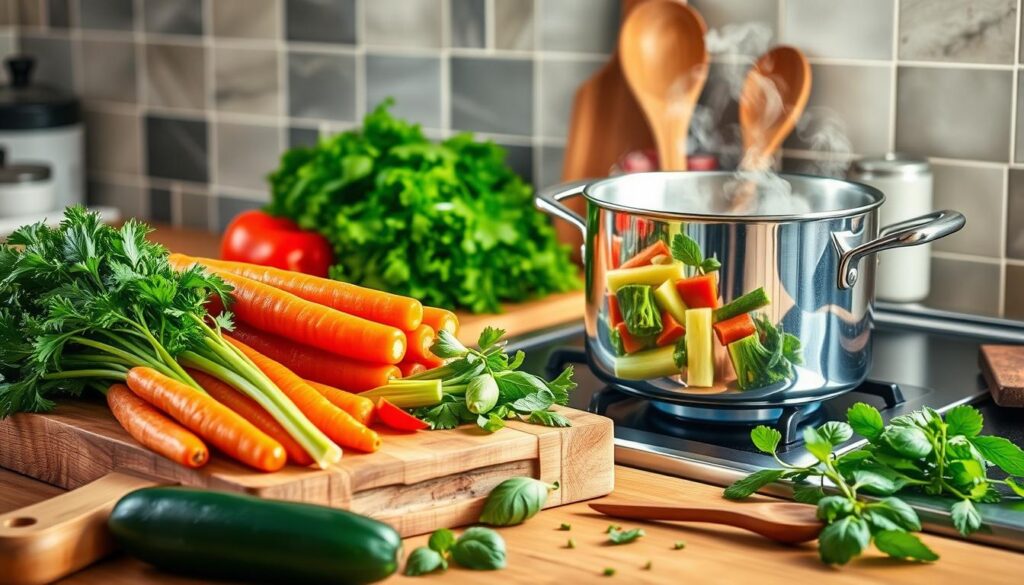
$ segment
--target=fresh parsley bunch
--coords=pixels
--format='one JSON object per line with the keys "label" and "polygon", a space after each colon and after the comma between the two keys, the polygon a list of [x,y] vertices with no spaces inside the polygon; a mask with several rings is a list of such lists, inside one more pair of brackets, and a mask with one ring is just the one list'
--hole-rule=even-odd
{"label": "fresh parsley bunch", "polygon": [[[871,543],[889,556],[922,561],[934,561],[939,557],[911,533],[921,529],[916,512],[895,494],[913,492],[953,498],[951,513],[954,525],[964,535],[982,526],[975,502],[998,502],[1002,497],[994,486],[1000,483],[1024,498],[1024,483],[1019,478],[1024,477],[1024,452],[1005,438],[981,435],[983,416],[972,406],[958,406],[943,417],[930,407],[893,419],[887,427],[877,409],[859,402],[847,411],[847,422],[832,422],[803,431],[805,446],[818,462],[804,468],[783,462],[775,453],[781,438],[780,432],[762,425],[750,432],[755,447],[773,456],[782,469],[764,469],[743,478],[726,489],[725,498],[744,499],[766,485],[783,480],[794,482],[794,498],[800,502],[818,504],[818,517],[827,523],[819,538],[819,552],[824,563],[843,564],[862,553]],[[833,449],[851,439],[855,433],[868,440],[867,446],[836,457]],[[1012,477],[1002,480],[988,478],[987,468],[993,464]],[[835,494],[825,495],[825,479],[833,485]],[[861,501],[860,493],[876,497],[870,501]]]}
{"label": "fresh parsley bunch", "polygon": [[501,301],[516,301],[579,288],[578,270],[570,260],[568,247],[558,243],[551,222],[533,206],[533,189],[506,165],[504,149],[490,142],[476,142],[470,134],[459,134],[437,144],[425,138],[419,126],[394,117],[387,111],[393,102],[388,99],[365,117],[363,127],[324,139],[316,147],[291,149],[282,156],[279,168],[269,176],[272,193],[269,212],[295,220],[301,227],[322,233],[333,246],[337,263],[331,269],[332,278],[421,299],[425,304],[483,312],[499,312]]}
{"label": "fresh parsley bunch", "polygon": [[482,331],[478,341],[479,349],[466,348],[454,335],[442,330],[431,349],[439,357],[452,360],[445,365],[409,378],[412,379],[442,379],[442,399],[439,405],[417,408],[412,414],[428,423],[434,429],[450,429],[464,423],[472,422],[491,433],[503,427],[506,420],[517,419],[536,424],[555,427],[571,427],[569,419],[550,409],[554,405],[566,405],[570,393],[576,386],[572,379],[573,369],[570,364],[555,380],[548,381],[518,369],[526,355],[520,350],[511,358],[504,350],[505,343],[499,342],[506,332],[500,328],[487,327]]}

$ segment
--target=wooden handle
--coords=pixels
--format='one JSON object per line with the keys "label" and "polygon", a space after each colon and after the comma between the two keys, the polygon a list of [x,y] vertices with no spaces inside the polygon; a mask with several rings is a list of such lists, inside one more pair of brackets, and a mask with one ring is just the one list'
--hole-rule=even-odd
{"label": "wooden handle", "polygon": [[106,527],[106,520],[115,503],[124,495],[137,489],[158,485],[152,481],[121,473],[110,473],[100,479],[51,499],[0,515],[0,585],[35,585],[53,582],[94,562],[113,551],[114,545]]}
{"label": "wooden handle", "polygon": [[747,528],[750,517],[747,513],[722,507],[697,506],[693,505],[681,506],[675,506],[599,503],[593,503],[590,508],[607,515],[624,518],[656,520],[704,522]]}

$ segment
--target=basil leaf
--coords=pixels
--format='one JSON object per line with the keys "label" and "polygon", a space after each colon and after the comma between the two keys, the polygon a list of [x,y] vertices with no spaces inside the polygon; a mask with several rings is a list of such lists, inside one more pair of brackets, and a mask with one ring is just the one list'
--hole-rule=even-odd
{"label": "basil leaf", "polygon": [[480,428],[490,433],[496,432],[505,426],[504,418],[492,411],[486,415],[478,415],[476,422]]}
{"label": "basil leaf", "polygon": [[716,271],[721,268],[721,263],[718,259],[714,257],[710,257],[703,260],[699,267],[701,272],[706,274],[707,273]]}
{"label": "basil leaf", "polygon": [[969,440],[985,458],[1011,476],[1024,477],[1024,450],[1014,444],[1005,438],[993,436],[977,436]]}
{"label": "basil leaf", "polygon": [[891,557],[902,559],[907,559],[919,561],[935,561],[939,559],[938,555],[924,544],[917,536],[906,532],[888,530],[874,534],[874,543],[877,548]]}
{"label": "basil leaf", "polygon": [[699,245],[696,240],[685,234],[680,233],[675,235],[671,244],[671,251],[673,258],[689,266],[698,267],[703,263],[703,255]]}
{"label": "basil leaf", "polygon": [[482,527],[469,527],[459,538],[451,549],[452,559],[464,568],[476,570],[492,570],[501,569],[506,566],[506,548],[504,540],[498,533],[490,529]]}
{"label": "basil leaf", "polygon": [[812,427],[804,428],[803,437],[807,450],[818,459],[823,462],[828,461],[832,452],[832,447],[831,443]]}
{"label": "basil leaf", "polygon": [[821,560],[827,564],[836,564],[843,565],[862,553],[869,545],[871,536],[868,525],[863,519],[852,516],[846,516],[827,526],[823,529],[819,537],[819,553]]}
{"label": "basil leaf", "polygon": [[960,435],[968,437],[974,437],[980,434],[982,430],[984,421],[980,412],[973,407],[966,405],[962,405],[954,408],[945,414],[945,422],[948,426],[947,432],[949,436]]}
{"label": "basil leaf", "polygon": [[550,485],[544,482],[528,477],[515,477],[503,481],[491,491],[486,500],[479,519],[481,523],[497,526],[509,526],[519,524],[532,517],[542,508],[546,501],[550,490],[557,489],[559,484]]}
{"label": "basil leaf", "polygon": [[920,521],[916,513],[910,505],[898,498],[892,497],[888,497],[877,502],[866,505],[866,510],[883,517],[889,520],[902,530],[913,531],[921,531],[921,526]]}
{"label": "basil leaf", "polygon": [[630,543],[645,535],[644,530],[640,528],[623,531],[616,529],[608,532],[608,538],[611,543],[617,545]]}
{"label": "basil leaf", "polygon": [[847,441],[852,437],[853,433],[851,426],[844,422],[830,421],[818,428],[818,433],[825,439],[834,446],[838,446]]}
{"label": "basil leaf", "polygon": [[496,375],[495,377],[499,390],[501,402],[511,402],[540,391],[547,390],[548,386],[538,377],[529,373],[520,371],[515,371]]}
{"label": "basil leaf", "polygon": [[442,555],[448,552],[454,544],[456,540],[455,534],[452,530],[445,528],[434,531],[429,538],[428,543],[429,548],[436,551]]}
{"label": "basil leaf", "polygon": [[870,405],[861,402],[855,404],[847,410],[847,420],[852,429],[858,434],[864,437],[873,443],[878,439],[882,432],[884,427],[883,420],[879,411]]}
{"label": "basil leaf", "polygon": [[840,518],[848,516],[854,512],[854,502],[844,496],[835,495],[821,498],[818,503],[816,514],[819,519],[829,523],[831,523]]}
{"label": "basil leaf", "polygon": [[896,484],[890,479],[881,474],[868,470],[855,470],[851,475],[856,485],[868,493],[876,495],[892,495],[897,489]]}
{"label": "basil leaf", "polygon": [[801,484],[794,487],[793,496],[796,502],[808,504],[818,504],[821,499],[825,497],[825,493],[820,486]]}
{"label": "basil leaf", "polygon": [[545,410],[551,406],[554,402],[554,397],[550,390],[545,389],[525,396],[509,404],[510,408],[518,412],[525,413],[529,413],[536,410]]}
{"label": "basil leaf", "polygon": [[561,414],[547,410],[537,410],[530,413],[528,422],[550,427],[571,427],[571,421]]}
{"label": "basil leaf", "polygon": [[932,452],[932,445],[926,433],[919,428],[911,426],[890,426],[883,431],[881,440],[898,454],[908,458],[917,459],[923,458]]}
{"label": "basil leaf", "polygon": [[960,500],[951,506],[951,516],[954,527],[963,535],[967,535],[975,531],[981,527],[982,520],[980,515],[973,503],[969,500]]}
{"label": "basil leaf", "polygon": [[958,486],[963,486],[972,487],[980,482],[984,481],[986,477],[986,472],[982,463],[972,459],[967,459],[963,460],[954,460],[949,462],[947,468],[953,483]]}
{"label": "basil leaf", "polygon": [[417,547],[410,555],[407,560],[404,574],[407,576],[419,576],[431,573],[440,570],[447,570],[447,562],[441,554],[437,551],[427,547]]}
{"label": "basil leaf", "polygon": [[737,481],[724,490],[724,497],[731,500],[745,499],[763,487],[780,479],[785,472],[784,470],[774,469],[764,469],[753,473]]}
{"label": "basil leaf", "polygon": [[752,430],[750,434],[751,439],[755,447],[764,453],[773,454],[776,452],[778,445],[781,440],[781,433],[776,429],[763,425],[759,425]]}

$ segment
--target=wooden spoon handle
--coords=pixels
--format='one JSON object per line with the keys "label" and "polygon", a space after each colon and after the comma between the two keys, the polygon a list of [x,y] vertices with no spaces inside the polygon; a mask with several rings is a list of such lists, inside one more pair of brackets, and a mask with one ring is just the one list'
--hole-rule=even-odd
{"label": "wooden spoon handle", "polygon": [[112,552],[114,545],[106,527],[106,520],[115,503],[124,495],[137,489],[158,485],[152,481],[121,473],[111,473],[86,485],[51,499],[0,515],[0,585],[32,585],[50,583],[82,568]]}

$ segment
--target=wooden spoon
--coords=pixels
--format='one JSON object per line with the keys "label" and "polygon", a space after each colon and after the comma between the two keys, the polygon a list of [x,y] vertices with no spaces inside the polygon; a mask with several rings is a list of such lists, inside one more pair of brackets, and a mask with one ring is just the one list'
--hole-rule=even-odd
{"label": "wooden spoon", "polygon": [[601,502],[589,504],[595,511],[614,517],[647,520],[689,521],[727,525],[747,530],[778,542],[792,544],[810,541],[817,538],[824,525],[816,517],[816,508],[809,505],[785,502],[773,502],[740,504],[732,507],[664,505]]}
{"label": "wooden spoon", "polygon": [[655,138],[662,170],[686,170],[686,144],[690,121],[708,73],[708,57],[704,40],[706,29],[703,19],[692,7],[676,2],[660,1],[645,3],[635,8],[623,24],[619,42],[619,52],[625,77],[645,114]]}
{"label": "wooden spoon", "polygon": [[773,156],[794,128],[807,103],[811,87],[811,69],[806,57],[799,49],[785,45],[775,47],[760,57],[748,73],[741,91],[739,102],[739,116],[745,154],[740,166],[745,170],[765,170],[770,168]]}

